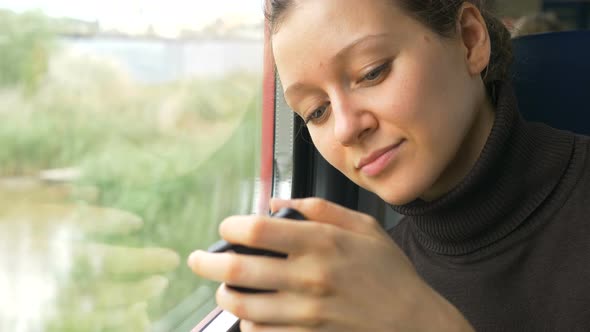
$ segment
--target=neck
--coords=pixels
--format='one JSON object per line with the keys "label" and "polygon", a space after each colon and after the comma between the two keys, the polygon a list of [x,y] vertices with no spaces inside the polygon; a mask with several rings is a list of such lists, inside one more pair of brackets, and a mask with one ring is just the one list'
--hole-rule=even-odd
{"label": "neck", "polygon": [[434,201],[449,192],[459,184],[467,175],[473,167],[478,159],[481,153],[494,124],[495,116],[494,107],[486,97],[476,113],[475,117],[471,126],[464,138],[452,161],[448,165],[434,185],[421,196],[421,199],[425,201]]}
{"label": "neck", "polygon": [[485,144],[475,163],[466,176],[447,193],[431,202],[419,200],[400,206],[391,206],[394,210],[409,217],[408,221],[414,230],[419,242],[427,249],[443,255],[462,255],[479,250],[503,238],[525,223],[527,219],[551,194],[566,172],[573,150],[574,136],[566,132],[558,131],[542,125],[525,123],[518,113],[517,104],[510,85],[506,83],[501,86],[493,126]]}

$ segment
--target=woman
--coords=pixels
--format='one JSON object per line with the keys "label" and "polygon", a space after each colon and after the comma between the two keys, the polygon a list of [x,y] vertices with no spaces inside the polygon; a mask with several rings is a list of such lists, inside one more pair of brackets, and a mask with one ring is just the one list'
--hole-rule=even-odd
{"label": "woman", "polygon": [[588,138],[522,121],[508,80],[510,59],[509,34],[498,21],[483,11],[479,0],[273,0],[267,9],[272,28],[272,48],[287,102],[306,122],[314,143],[324,158],[357,184],[379,195],[407,218],[387,234],[371,217],[316,199],[271,202],[272,210],[292,206],[312,222],[299,223],[256,216],[230,217],[219,227],[222,237],[231,242],[288,253],[288,260],[226,254],[192,253],[188,263],[196,274],[233,285],[279,290],[273,293],[243,294],[222,285],[217,294],[218,305],[242,318],[242,331],[581,331],[590,328],[590,229],[586,216],[590,211],[590,174],[584,170],[590,144]]}

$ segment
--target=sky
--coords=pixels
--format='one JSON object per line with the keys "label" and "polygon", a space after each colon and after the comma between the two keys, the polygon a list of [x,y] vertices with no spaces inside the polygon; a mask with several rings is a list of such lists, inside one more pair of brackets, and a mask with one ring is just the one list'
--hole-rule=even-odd
{"label": "sky", "polygon": [[183,28],[193,28],[197,29],[221,17],[231,20],[253,21],[262,19],[262,6],[263,0],[0,0],[0,8],[10,9],[19,12],[31,9],[40,9],[47,15],[57,17],[68,17],[91,21],[99,21],[104,28],[115,28],[126,31],[145,30],[146,26],[151,25],[164,34],[171,34]]}

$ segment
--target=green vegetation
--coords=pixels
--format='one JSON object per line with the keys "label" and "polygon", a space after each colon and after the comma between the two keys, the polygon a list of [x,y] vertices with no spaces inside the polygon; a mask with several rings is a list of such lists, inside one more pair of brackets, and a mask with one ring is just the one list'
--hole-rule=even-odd
{"label": "green vegetation", "polygon": [[53,35],[50,23],[41,13],[35,12],[30,12],[20,15],[16,15],[7,11],[0,11],[0,86],[12,85],[16,84],[24,86],[29,91],[34,90],[47,70],[50,52],[53,41]]}
{"label": "green vegetation", "polygon": [[[100,59],[84,59],[62,52],[55,46],[50,26],[39,13],[16,15],[0,11],[0,154],[0,178],[37,177],[42,170],[58,168],[75,168],[82,175],[69,183],[63,202],[88,204],[131,212],[143,220],[143,227],[132,234],[94,238],[104,243],[134,247],[169,247],[181,257],[180,266],[165,276],[171,281],[163,295],[149,303],[148,310],[152,321],[160,317],[197,289],[204,282],[189,271],[184,262],[189,253],[196,248],[205,248],[218,237],[217,226],[224,217],[237,213],[249,213],[252,205],[254,182],[258,170],[260,109],[260,76],[236,72],[221,79],[202,79],[147,86],[134,82],[114,65]],[[82,188],[93,188],[97,194],[89,198]],[[0,182],[0,200],[3,189]]]}

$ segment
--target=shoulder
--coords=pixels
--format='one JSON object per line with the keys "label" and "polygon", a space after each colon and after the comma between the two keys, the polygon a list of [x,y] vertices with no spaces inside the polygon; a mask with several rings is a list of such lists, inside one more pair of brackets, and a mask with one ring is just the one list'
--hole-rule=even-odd
{"label": "shoulder", "polygon": [[581,148],[586,150],[586,152],[590,151],[590,136],[580,135],[575,135],[576,140],[576,144]]}
{"label": "shoulder", "polygon": [[590,211],[590,136],[575,135],[575,142],[570,165],[565,177],[567,177],[566,181],[572,181],[574,184],[568,203],[573,199],[579,200],[585,204],[584,208]]}
{"label": "shoulder", "polygon": [[[573,135],[574,142],[570,159],[567,168],[546,205],[553,205],[555,208],[551,224],[555,227],[564,227],[578,233],[590,234],[590,137],[581,135]],[[554,229],[553,233],[560,233]]]}
{"label": "shoulder", "polygon": [[[568,167],[558,186],[544,206],[553,206],[549,210],[547,223],[530,239],[531,243],[540,248],[544,248],[543,259],[555,266],[561,266],[565,265],[574,266],[582,259],[587,260],[590,253],[590,207],[590,136],[574,135],[575,142]],[[588,276],[590,271],[585,269],[584,277]],[[576,269],[569,268],[564,270],[579,271]]]}
{"label": "shoulder", "polygon": [[590,136],[580,135],[573,135],[574,139],[573,149],[568,169],[566,176],[568,180],[572,180],[576,182],[575,187],[585,187],[586,190],[590,190]]}

